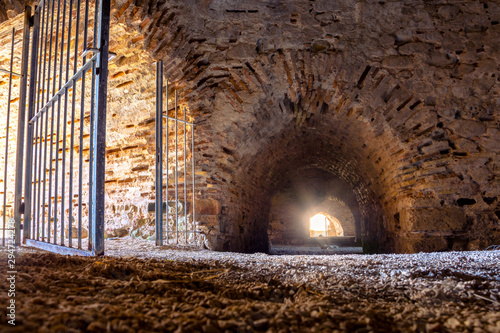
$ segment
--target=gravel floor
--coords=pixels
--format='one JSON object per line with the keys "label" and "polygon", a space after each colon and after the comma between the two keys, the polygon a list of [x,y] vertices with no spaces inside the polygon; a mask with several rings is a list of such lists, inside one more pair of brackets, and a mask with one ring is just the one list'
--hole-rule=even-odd
{"label": "gravel floor", "polygon": [[[0,312],[0,332],[300,332],[500,332],[500,251],[457,252],[404,255],[282,255],[220,253],[177,246],[154,247],[153,243],[127,237],[106,241],[106,256],[99,258],[68,257],[22,248],[16,253],[16,326],[9,325],[5,310],[9,303],[8,282],[0,285],[0,304],[4,310]],[[4,249],[0,255],[0,278],[5,282],[7,273],[7,255]]]}

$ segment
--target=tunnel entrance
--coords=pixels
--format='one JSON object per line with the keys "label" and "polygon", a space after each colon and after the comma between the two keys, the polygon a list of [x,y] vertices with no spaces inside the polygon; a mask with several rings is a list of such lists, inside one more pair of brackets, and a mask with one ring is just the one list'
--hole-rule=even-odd
{"label": "tunnel entrance", "polygon": [[310,237],[328,237],[343,236],[344,234],[343,229],[340,223],[336,218],[325,213],[319,213],[310,218],[309,222],[310,228]]}
{"label": "tunnel entrance", "polygon": [[346,253],[362,253],[360,238],[361,215],[358,204],[353,192],[346,183],[331,173],[314,167],[309,167],[292,174],[271,197],[268,234],[270,245],[270,254],[293,254],[312,253],[321,254]]}

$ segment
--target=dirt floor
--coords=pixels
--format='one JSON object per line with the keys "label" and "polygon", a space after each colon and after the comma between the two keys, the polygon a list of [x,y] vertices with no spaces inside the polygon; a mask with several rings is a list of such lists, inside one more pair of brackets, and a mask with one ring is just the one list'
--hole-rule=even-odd
{"label": "dirt floor", "polygon": [[500,251],[460,252],[405,255],[319,255],[274,256],[259,254],[216,253],[209,251],[165,246],[159,249],[149,242],[126,238],[106,241],[107,256],[98,258],[61,256],[22,248],[16,254],[15,309],[15,327],[7,323],[6,308],[9,304],[7,276],[7,255],[4,248],[0,256],[0,302],[0,332],[300,332],[500,332]]}

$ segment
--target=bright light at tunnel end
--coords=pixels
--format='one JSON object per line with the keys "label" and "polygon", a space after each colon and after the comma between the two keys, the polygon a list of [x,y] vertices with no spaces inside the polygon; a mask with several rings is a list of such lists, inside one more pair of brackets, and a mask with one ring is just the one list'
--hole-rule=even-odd
{"label": "bright light at tunnel end", "polygon": [[326,216],[322,214],[315,214],[310,220],[310,229],[314,231],[325,231],[326,229]]}

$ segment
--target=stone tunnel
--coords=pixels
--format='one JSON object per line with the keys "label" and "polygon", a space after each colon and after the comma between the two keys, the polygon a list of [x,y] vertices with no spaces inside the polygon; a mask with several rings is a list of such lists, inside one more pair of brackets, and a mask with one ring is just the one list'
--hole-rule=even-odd
{"label": "stone tunnel", "polygon": [[[38,175],[24,174],[43,199],[34,202],[35,214],[15,209],[21,195],[15,195],[17,142],[21,79],[10,80],[10,73],[21,73],[23,28],[24,6],[41,4],[28,0],[0,0],[0,226],[0,332],[443,332],[500,332],[500,23],[500,2],[484,0],[251,0],[112,0],[109,48],[117,57],[109,62],[105,149],[92,149],[92,118],[104,114],[92,108],[92,83],[81,75],[59,99],[79,104],[70,117],[48,128],[55,117],[46,110],[33,141],[38,151]],[[66,64],[96,64],[79,55],[95,45],[92,28],[97,20],[90,8],[89,31],[75,24],[65,44],[75,48],[74,59],[66,50]],[[79,18],[94,0],[45,0],[52,13],[63,4],[68,18]],[[104,169],[104,207],[92,211],[92,181]],[[57,68],[32,91],[49,99],[50,81],[56,89]],[[159,157],[155,141],[158,128],[163,128],[164,150],[171,155]],[[106,159],[106,166],[91,174],[91,159],[99,154]],[[162,60],[166,84],[157,90],[157,62]],[[58,29],[39,44],[51,55],[53,36],[60,36]],[[159,161],[164,161],[164,183],[155,180]],[[168,231],[179,234],[179,224],[186,233],[185,243],[169,236]],[[157,111],[157,93],[163,89],[165,109]],[[32,234],[15,247],[15,236],[26,235],[32,225]],[[160,202],[164,213],[163,226],[156,225]],[[42,167],[42,141],[50,162]],[[186,134],[192,137],[195,144],[186,149]],[[88,40],[71,37],[84,30]],[[191,126],[177,126],[180,117]],[[105,62],[107,52],[99,52],[100,60]],[[13,34],[14,56],[9,54]],[[179,141],[184,147],[177,159]],[[167,236],[157,236],[166,226]],[[81,138],[74,147],[75,132]]]}
{"label": "stone tunnel", "polygon": [[[148,202],[154,201],[154,144],[155,60],[164,60],[166,76],[196,125],[196,194],[200,229],[209,248],[221,251],[268,252],[270,243],[288,242],[292,238],[308,237],[307,230],[301,233],[301,221],[336,205],[345,212],[348,233],[357,238],[366,252],[413,252],[481,249],[500,242],[500,193],[499,72],[500,6],[497,2],[429,1],[396,2],[392,1],[265,1],[235,2],[220,0],[187,1],[117,0],[113,1],[110,49],[119,55],[109,66],[106,192],[106,229],[131,229],[141,221],[152,222],[155,216],[147,211]],[[22,21],[23,3],[2,1],[2,29]]]}

